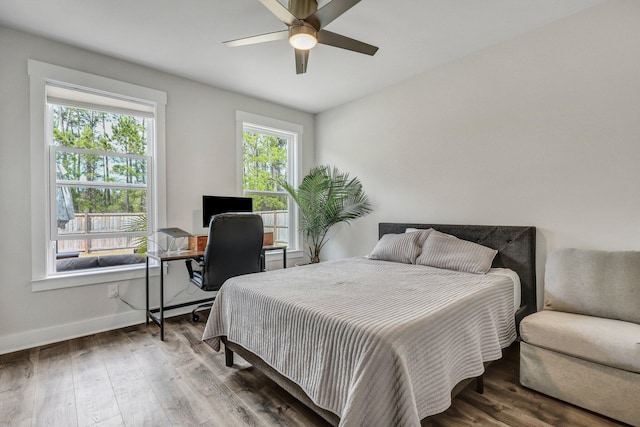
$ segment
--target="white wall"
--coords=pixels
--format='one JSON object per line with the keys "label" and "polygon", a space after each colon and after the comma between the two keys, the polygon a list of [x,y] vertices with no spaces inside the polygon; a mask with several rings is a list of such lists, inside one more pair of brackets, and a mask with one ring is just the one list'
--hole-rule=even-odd
{"label": "white wall", "polygon": [[[314,116],[281,106],[222,90],[129,63],[6,28],[0,27],[0,220],[2,234],[0,249],[0,353],[128,324],[144,321],[143,311],[135,312],[117,300],[107,298],[107,284],[103,284],[40,292],[31,292],[29,109],[29,82],[26,63],[29,58],[168,92],[166,115],[167,224],[198,233],[202,231],[200,218],[201,196],[205,194],[234,195],[236,190],[235,146],[236,131],[235,110],[242,110],[304,125],[305,132],[302,138],[303,169],[307,171],[314,163]],[[168,270],[166,295],[170,296],[189,286],[184,265],[176,263]],[[139,307],[144,307],[144,280],[120,283],[120,294]],[[175,302],[201,298],[203,294],[191,285],[188,292],[182,292]]]}
{"label": "white wall", "polygon": [[319,164],[334,164],[360,178],[375,204],[375,213],[338,232],[323,255],[331,259],[368,253],[377,241],[377,222],[387,221],[474,224],[532,225],[538,228],[538,276],[540,284],[547,250],[562,247],[599,248],[609,250],[639,250],[640,242],[640,1],[614,0],[419,76],[360,100],[319,114],[316,119],[316,158]]}

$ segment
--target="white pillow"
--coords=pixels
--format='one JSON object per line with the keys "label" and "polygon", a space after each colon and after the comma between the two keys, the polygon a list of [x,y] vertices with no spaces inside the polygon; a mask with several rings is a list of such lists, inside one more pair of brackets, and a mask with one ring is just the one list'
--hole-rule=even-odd
{"label": "white pillow", "polygon": [[398,262],[410,264],[414,264],[417,257],[420,253],[420,248],[418,241],[420,237],[420,233],[405,233],[401,234],[385,234],[380,239],[369,256],[370,259]]}
{"label": "white pillow", "polygon": [[456,237],[434,230],[429,235],[422,248],[422,252],[416,260],[416,264],[472,273],[484,274],[490,269],[497,250],[492,249],[475,243],[456,238]]}

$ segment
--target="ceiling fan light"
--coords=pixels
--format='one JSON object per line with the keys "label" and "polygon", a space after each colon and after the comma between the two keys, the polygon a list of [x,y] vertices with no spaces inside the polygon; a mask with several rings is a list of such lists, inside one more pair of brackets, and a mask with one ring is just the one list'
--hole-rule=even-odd
{"label": "ceiling fan light", "polygon": [[316,33],[314,29],[304,26],[300,26],[296,27],[291,27],[289,34],[289,41],[292,46],[296,49],[303,50],[309,50],[316,46],[318,42],[316,37]]}

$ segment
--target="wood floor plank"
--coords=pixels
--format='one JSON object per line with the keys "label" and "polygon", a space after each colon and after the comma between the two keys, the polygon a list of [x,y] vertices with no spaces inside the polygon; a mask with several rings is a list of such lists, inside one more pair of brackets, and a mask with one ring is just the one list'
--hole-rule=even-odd
{"label": "wood floor plank", "polygon": [[[174,365],[168,360],[160,348],[136,352],[135,356],[144,373],[147,380],[154,394],[172,423],[179,425],[198,425],[210,419],[214,416],[210,407],[204,402],[198,391],[190,388],[188,384],[181,376]],[[160,342],[157,346],[163,346]]]}
{"label": "wood floor plank", "polygon": [[260,416],[267,425],[278,425],[277,415],[274,417],[268,403],[259,392],[260,388],[264,386],[264,381],[256,381],[255,375],[249,375],[245,374],[245,370],[253,370],[253,367],[239,368],[235,368],[220,376],[220,381],[231,390],[254,412]]}
{"label": "wood floor plank", "polygon": [[[253,367],[236,354],[234,360],[234,366],[231,368],[225,366],[224,352],[215,352],[207,358],[208,362],[204,362],[217,378],[219,382],[229,388],[243,403],[251,412],[257,414],[264,426],[272,426],[291,425],[287,421],[283,421],[279,415],[277,409],[269,403],[259,391],[261,387],[269,386],[270,380],[263,376],[259,379],[256,378]],[[248,370],[251,372],[244,372]]]}
{"label": "wood floor plank", "polygon": [[129,347],[130,341],[129,337],[121,330],[107,332],[100,334],[96,337],[104,364],[106,368],[113,387],[115,387],[128,382],[145,379],[144,374],[137,361],[131,348]]}
{"label": "wood floor plank", "polygon": [[512,426],[546,427],[550,427],[554,426],[517,407],[503,400],[489,387],[485,386],[485,390],[484,394],[480,394],[474,391],[467,391],[456,398],[459,400],[459,405],[465,404],[477,411],[486,414],[491,414],[492,418],[507,425]]}
{"label": "wood floor plank", "polygon": [[260,389],[260,393],[262,394],[266,401],[270,401],[272,409],[270,413],[276,414],[279,420],[286,420],[285,425],[328,427],[332,425],[326,421],[275,383],[265,376],[258,372],[254,368],[253,372],[261,377],[260,381],[268,383],[265,387]]}
{"label": "wood floor plank", "polygon": [[[230,384],[233,384],[233,388],[245,402],[258,412],[268,425],[296,425],[326,427],[330,424],[279,386],[265,375],[236,354],[234,358],[234,366],[230,368],[225,365],[224,353],[221,351],[218,358],[211,363],[212,367],[217,369],[218,375]],[[256,397],[262,397],[257,402]]]}
{"label": "wood floor plank", "polygon": [[[263,425],[263,421],[258,418],[255,413],[226,386],[218,381],[210,382],[198,377],[198,375],[205,375],[205,379],[213,379],[217,377],[215,367],[213,371],[205,366],[205,362],[208,366],[211,360],[215,360],[213,349],[201,341],[202,332],[197,332],[190,328],[183,322],[178,323],[174,323],[165,332],[165,340],[156,346],[173,366],[180,366],[177,371],[185,381],[198,389],[198,398],[209,402],[211,409],[211,418],[202,424],[214,423],[214,425],[233,425],[234,422],[243,425]],[[211,396],[218,396],[218,400]],[[219,366],[218,362],[213,364]]]}
{"label": "wood floor plank", "polygon": [[120,328],[119,330],[106,332],[96,337],[104,363],[112,385],[116,401],[120,410],[122,419],[127,426],[171,426],[170,422],[162,407],[156,398],[139,365],[129,345],[131,342],[128,336]]}
{"label": "wood floor plank", "polygon": [[263,425],[258,416],[252,411],[247,406],[240,398],[225,385],[219,382],[217,375],[201,362],[194,362],[191,364],[178,369],[193,390],[197,390],[207,402],[212,406],[213,417],[206,422],[205,425],[238,425],[253,426],[257,427]]}
{"label": "wood floor plank", "polygon": [[77,419],[70,348],[70,341],[63,342],[41,347],[39,356],[38,367],[36,371],[36,390],[34,399],[33,418],[33,424],[37,426],[65,426],[72,427],[77,426]]}
{"label": "wood floor plank", "polygon": [[157,400],[138,363],[129,345],[131,342],[128,335],[121,330],[116,330],[97,335],[97,339],[104,363],[112,385],[117,403],[121,413],[121,417],[126,426],[171,426],[170,422],[162,407]]}
{"label": "wood floor plank", "polygon": [[39,348],[11,353],[0,357],[0,400],[11,397],[16,394],[31,392],[35,390],[36,381],[35,376],[36,369],[39,358]]}
{"label": "wood floor plank", "polygon": [[456,400],[455,405],[449,408],[448,413],[441,416],[437,416],[423,421],[422,425],[427,426],[452,426],[467,427],[475,426],[498,427],[510,427],[510,424],[505,423],[482,411],[460,400]]}
{"label": "wood floor plank", "polygon": [[156,397],[150,386],[145,379],[137,379],[114,386],[114,390],[121,413],[122,418],[126,426],[163,427],[172,425],[164,409]]}
{"label": "wood floor plank", "polygon": [[48,387],[38,388],[34,401],[33,426],[64,426],[73,427],[78,426],[75,401],[75,393],[73,389],[69,390],[57,390]]}
{"label": "wood floor plank", "polygon": [[123,423],[109,376],[105,365],[95,336],[89,336],[76,339],[70,341],[72,367],[78,424],[84,426],[90,426],[99,424],[108,420],[110,424],[119,418],[119,425]]}
{"label": "wood floor plank", "polygon": [[4,398],[0,399],[0,427],[30,427],[32,423],[32,415],[34,403],[34,391],[28,392],[19,392],[15,393],[10,396],[6,395]]}

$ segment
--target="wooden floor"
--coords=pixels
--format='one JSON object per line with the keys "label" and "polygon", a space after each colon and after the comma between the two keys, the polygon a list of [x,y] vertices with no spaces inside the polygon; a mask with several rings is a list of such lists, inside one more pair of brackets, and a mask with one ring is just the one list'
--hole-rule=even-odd
{"label": "wooden floor", "polygon": [[[142,325],[99,334],[0,356],[0,426],[175,426],[327,426],[321,419],[237,356],[235,367],[224,367],[224,354],[215,352],[199,340],[205,323],[192,324],[189,315],[168,319],[165,330],[166,341],[160,342],[156,325]],[[620,424],[521,387],[518,383],[518,346],[514,345],[508,349],[503,359],[490,366],[485,377],[485,393],[479,396],[471,386],[458,396],[446,412],[423,421],[426,426],[616,426]]]}

